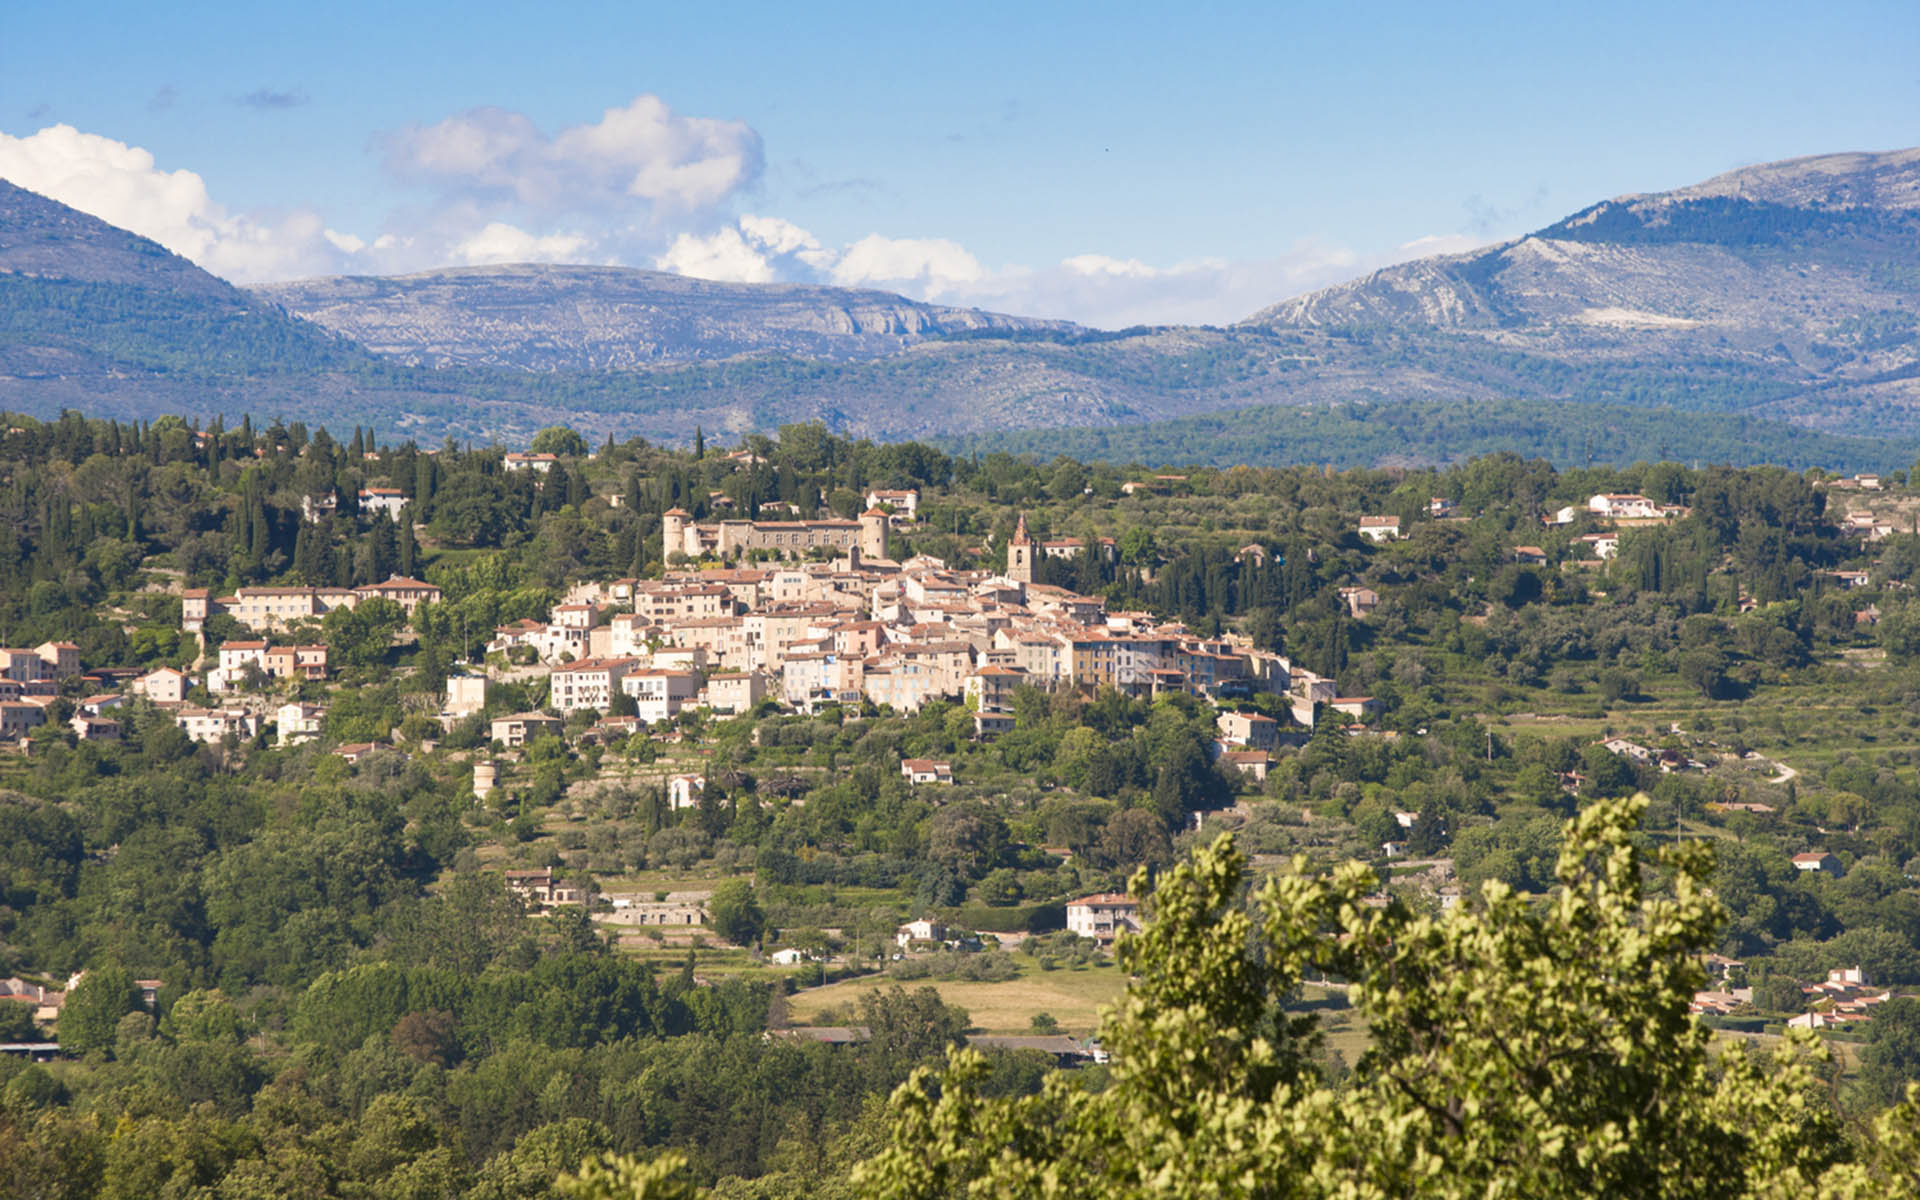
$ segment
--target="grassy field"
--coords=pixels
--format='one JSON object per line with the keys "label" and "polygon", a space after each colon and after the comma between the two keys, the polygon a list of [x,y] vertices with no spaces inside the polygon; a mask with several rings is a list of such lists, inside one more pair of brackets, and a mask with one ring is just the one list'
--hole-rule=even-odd
{"label": "grassy field", "polygon": [[[1124,991],[1125,978],[1116,965],[1042,972],[1038,967],[1024,963],[1021,977],[998,983],[959,981],[916,981],[901,985],[913,990],[926,985],[936,988],[945,1002],[959,1006],[969,1012],[973,1025],[984,1032],[1010,1034],[1030,1032],[1031,1017],[1042,1012],[1052,1015],[1065,1031],[1082,1037],[1093,1032],[1099,1021],[1098,1007],[1116,1001]],[[844,982],[801,992],[789,998],[789,1011],[795,1024],[815,1023],[823,1010],[856,1004],[860,995],[877,986],[888,986],[887,979],[878,977]]]}

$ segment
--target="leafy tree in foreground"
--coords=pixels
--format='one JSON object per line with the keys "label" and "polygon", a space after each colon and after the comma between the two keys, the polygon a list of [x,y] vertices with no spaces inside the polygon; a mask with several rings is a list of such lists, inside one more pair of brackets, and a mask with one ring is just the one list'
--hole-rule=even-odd
{"label": "leafy tree in foreground", "polygon": [[[1362,903],[1378,882],[1357,863],[1319,879],[1297,872],[1267,880],[1246,907],[1247,862],[1227,836],[1168,874],[1151,897],[1153,921],[1120,949],[1134,983],[1101,1032],[1115,1059],[1109,1088],[1096,1094],[1067,1074],[1054,1074],[1037,1096],[983,1098],[984,1058],[956,1050],[943,1073],[923,1068],[895,1096],[893,1145],[860,1169],[862,1190],[877,1197],[1009,1196],[1430,1197],[1703,1197],[1818,1194],[1825,1171],[1837,1189],[1868,1168],[1835,1164],[1846,1144],[1817,1094],[1807,1046],[1796,1042],[1773,1064],[1758,1063],[1737,1046],[1715,1056],[1686,1006],[1723,913],[1705,889],[1708,852],[1689,843],[1649,857],[1633,836],[1646,797],[1594,804],[1567,826],[1552,902],[1534,908],[1498,881],[1483,887],[1483,905],[1434,918]],[[1345,977],[1376,1041],[1343,1090],[1329,1086],[1312,1067],[1313,1022],[1285,1015],[1281,1004],[1310,969]]]}

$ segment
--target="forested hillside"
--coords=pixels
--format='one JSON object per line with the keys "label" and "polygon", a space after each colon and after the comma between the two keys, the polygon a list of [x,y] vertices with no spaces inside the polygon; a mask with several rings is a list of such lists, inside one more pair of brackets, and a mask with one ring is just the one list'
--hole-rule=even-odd
{"label": "forested hillside", "polygon": [[[1920,499],[1905,477],[1655,463],[1572,469],[1498,453],[1440,469],[1200,468],[1179,473],[848,440],[810,423],[691,453],[544,430],[544,472],[485,448],[435,447],[290,423],[119,422],[8,416],[0,440],[0,626],[12,665],[0,778],[0,1042],[59,1042],[58,1058],[0,1057],[0,1192],[24,1196],[541,1196],[599,1152],[685,1155],[687,1176],[728,1196],[837,1196],[860,1190],[934,1196],[969,1178],[1021,1195],[1052,1162],[1111,1165],[1087,1194],[1129,1194],[1125,1163],[1158,1163],[1188,1179],[1300,1178],[1300,1196],[1430,1173],[1415,1195],[1464,1195],[1504,1178],[1537,1194],[1869,1194],[1905,1169],[1898,1124],[1867,1131],[1920,1073],[1912,1031],[1920,1020],[1920,600]],[[1010,613],[1009,540],[1022,516],[1038,550],[1026,603],[1090,605],[1121,625],[1289,661],[1292,687],[1015,686],[996,730],[957,692],[898,709],[861,696],[640,719],[629,695],[601,708],[560,705],[554,661],[493,640],[559,610],[624,578],[687,589],[773,586],[772,550],[723,565],[662,544],[662,516],[846,518],[911,490],[861,608],[833,618],[843,637],[866,636],[902,586],[975,588]],[[352,589],[396,575],[440,589],[411,612],[380,598],[265,630],[223,611],[188,630],[183,604],[265,585]],[[1120,952],[1062,928],[1070,901],[1153,887],[1145,934]],[[318,676],[219,675],[223,657],[270,639],[328,649]],[[315,723],[196,738],[190,713],[237,706]],[[1799,1064],[1751,1076],[1707,1047],[1720,1030]],[[885,619],[995,648],[942,601]],[[967,1039],[976,1047],[941,1087],[884,1096]],[[1259,716],[1277,732],[1257,774],[1223,737]],[[838,588],[860,573],[818,553],[789,567]],[[142,681],[162,666],[188,672],[181,701],[152,698]],[[1472,1096],[1488,1128],[1463,1139],[1446,1097]],[[56,679],[26,669],[67,645],[79,668]],[[485,679],[479,708],[451,712],[456,680]],[[1832,1054],[1782,1038],[1789,1021],[1813,1026]],[[936,762],[952,782],[914,782],[902,764]],[[575,900],[529,892],[526,871],[560,883]],[[675,808],[674,779],[698,773],[698,800]],[[510,745],[497,720],[537,727]]]}

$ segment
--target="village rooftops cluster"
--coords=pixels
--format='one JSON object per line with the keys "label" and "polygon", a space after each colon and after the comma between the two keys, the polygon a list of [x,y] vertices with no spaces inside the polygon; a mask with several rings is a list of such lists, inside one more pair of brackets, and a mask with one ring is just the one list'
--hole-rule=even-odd
{"label": "village rooftops cluster", "polygon": [[188,632],[200,632],[208,619],[217,614],[227,613],[252,630],[273,633],[301,620],[317,620],[337,608],[350,608],[373,598],[392,600],[411,616],[420,603],[440,600],[440,589],[431,583],[396,576],[380,583],[351,588],[313,587],[242,587],[230,596],[216,596],[207,588],[189,588],[182,593],[182,629]]}
{"label": "village rooftops cluster", "polygon": [[1788,1019],[1787,1026],[1814,1029],[1842,1027],[1870,1022],[1877,1008],[1894,999],[1891,990],[1870,985],[1862,968],[1856,967],[1831,969],[1825,982],[1804,986],[1801,990],[1809,1005],[1809,1011]]}
{"label": "village rooftops cluster", "polygon": [[[325,707],[311,703],[274,703],[266,691],[276,683],[323,682],[331,677],[330,650],[322,643],[277,644],[262,638],[233,638],[213,648],[204,678],[166,665],[143,673],[128,671],[101,678],[99,686],[119,689],[83,697],[69,725],[80,740],[111,741],[121,738],[120,720],[106,714],[132,700],[142,700],[165,709],[188,738],[205,743],[257,737],[268,725],[277,727],[279,745],[314,740],[324,726]],[[224,613],[256,631],[275,631],[318,620],[328,612],[376,598],[391,599],[409,614],[421,603],[439,600],[439,587],[414,579],[395,577],[381,583],[352,588],[292,587],[240,588],[233,595],[216,597],[209,588],[189,588],[182,592],[182,629],[202,635],[211,616]],[[16,740],[44,721],[44,713],[15,710],[7,693],[10,680],[31,678],[27,688],[80,673],[77,648],[67,643],[48,643],[40,667],[30,665],[21,652],[5,651],[7,674],[0,687],[0,739]],[[207,692],[223,699],[219,706],[188,704],[189,696],[203,682]]]}
{"label": "village rooftops cluster", "polygon": [[[836,559],[671,571],[661,580],[624,579],[575,586],[543,621],[521,621],[498,628],[486,650],[529,659],[549,672],[551,706],[560,713],[611,709],[619,696],[631,698],[638,719],[653,724],[692,706],[741,713],[769,698],[800,711],[864,701],[912,712],[934,699],[968,699],[979,737],[1010,729],[1014,697],[1020,688],[1113,687],[1136,697],[1177,690],[1208,698],[1286,691],[1295,677],[1288,660],[1236,636],[1206,637],[1143,613],[1110,613],[1101,599],[1031,582],[1031,569],[998,573],[952,569],[938,559],[919,557],[903,563],[869,557],[855,541]],[[1038,552],[1022,521],[1014,544]],[[788,522],[758,523],[768,537],[786,531]]]}

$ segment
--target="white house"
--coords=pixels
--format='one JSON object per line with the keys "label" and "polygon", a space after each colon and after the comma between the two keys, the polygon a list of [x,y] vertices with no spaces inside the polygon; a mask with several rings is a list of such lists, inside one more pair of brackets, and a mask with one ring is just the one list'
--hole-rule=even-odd
{"label": "white house", "polygon": [[700,685],[698,675],[690,671],[666,670],[643,670],[625,674],[620,682],[620,691],[634,699],[636,707],[635,716],[651,724],[670,720],[697,697]]}
{"label": "white house", "polygon": [[866,507],[870,509],[886,507],[891,509],[895,515],[911,521],[917,518],[918,492],[915,490],[897,490],[871,489],[866,496]]}
{"label": "white house", "polygon": [[896,944],[903,948],[915,942],[936,942],[944,940],[947,932],[943,924],[928,918],[923,918],[901,925],[896,932]]}
{"label": "white house", "polygon": [[447,696],[442,715],[454,719],[460,719],[471,716],[483,710],[486,702],[487,678],[483,675],[468,676],[450,676],[447,680]]}
{"label": "white house", "polygon": [[706,783],[704,776],[683,774],[674,776],[668,782],[668,796],[670,808],[676,810],[696,808]]}
{"label": "white house", "polygon": [[407,498],[401,489],[388,487],[369,487],[358,490],[357,496],[362,512],[382,514],[390,520],[398,521],[401,510],[407,505]]}
{"label": "white house", "polygon": [[186,692],[191,686],[188,676],[182,672],[169,667],[161,667],[132,681],[127,687],[128,692],[142,696],[156,704],[177,704],[183,702]]}
{"label": "white house", "polygon": [[589,658],[555,668],[550,675],[551,704],[563,714],[590,708],[605,712],[610,706],[612,698],[618,692],[625,677],[641,664],[633,658]]}
{"label": "white house", "polygon": [[1613,737],[1603,740],[1600,744],[1611,753],[1641,762],[1650,762],[1654,753],[1648,748],[1623,737]]}
{"label": "white house", "polygon": [[208,690],[217,693],[239,689],[244,686],[247,669],[251,666],[262,678],[266,676],[266,656],[269,646],[267,642],[254,640],[234,640],[222,644],[218,651],[217,666],[208,676]]}
{"label": "white house", "polygon": [[1274,750],[1278,744],[1278,722],[1262,713],[1220,712],[1216,719],[1216,724],[1221,740],[1232,746],[1257,750]]}
{"label": "white house", "polygon": [[1618,554],[1619,536],[1617,532],[1609,531],[1583,535],[1577,540],[1588,548],[1595,558],[1602,560],[1610,560]]}
{"label": "white house", "polygon": [[1371,696],[1354,696],[1352,697],[1334,697],[1329,703],[1334,710],[1357,720],[1369,720],[1384,710],[1384,703]]}
{"label": "white house", "polygon": [[559,735],[564,724],[559,718],[538,712],[524,712],[495,718],[490,723],[490,739],[510,748],[521,746],[546,734]]}
{"label": "white house", "polygon": [[902,773],[913,784],[953,783],[952,767],[950,762],[921,759],[907,759],[902,761],[901,767]]}
{"label": "white house", "polygon": [[1081,897],[1066,904],[1066,922],[1068,930],[1081,936],[1098,940],[1104,945],[1110,944],[1120,932],[1141,930],[1138,902],[1126,894],[1105,893]]}
{"label": "white house", "polygon": [[319,736],[327,711],[320,706],[298,703],[289,703],[276,710],[276,744],[282,746],[310,740]]}
{"label": "white house", "polygon": [[237,709],[210,709],[183,707],[175,712],[176,724],[194,741],[205,743],[217,742],[230,735],[243,739],[255,736],[259,731],[260,721],[256,715]]}
{"label": "white house", "polygon": [[80,651],[76,644],[69,642],[49,642],[36,646],[35,653],[43,662],[41,677],[63,680],[81,674]]}
{"label": "white house", "polygon": [[1657,518],[1663,515],[1661,507],[1646,496],[1632,493],[1620,494],[1594,494],[1588,501],[1588,511],[1596,515],[1619,519]]}
{"label": "white house", "polygon": [[747,712],[770,692],[768,675],[760,671],[716,673],[708,679],[706,691],[707,704],[715,713],[734,714]]}
{"label": "white house", "polygon": [[1358,528],[1359,535],[1375,542],[1399,539],[1400,534],[1400,521],[1398,516],[1384,515],[1369,515],[1360,517]]}
{"label": "white house", "polygon": [[1264,783],[1267,777],[1272,759],[1266,750],[1228,750],[1223,748],[1219,759],[1224,765],[1238,771],[1240,775],[1256,783]]}
{"label": "white house", "polygon": [[1836,875],[1841,872],[1841,865],[1839,860],[1829,852],[1819,851],[1795,854],[1791,860],[1797,871]]}

